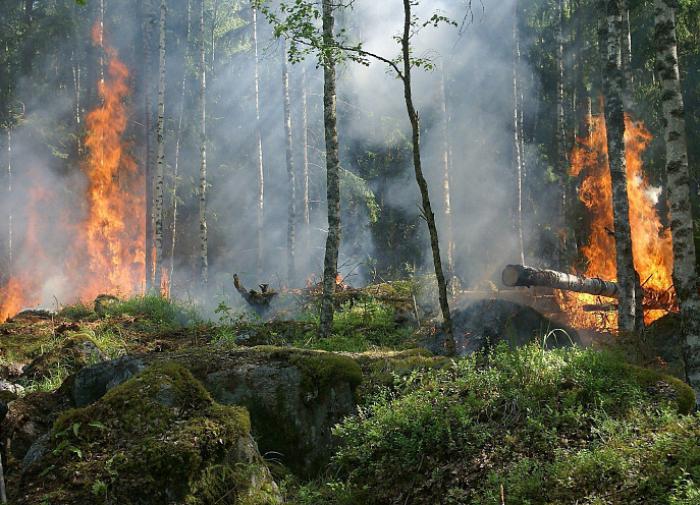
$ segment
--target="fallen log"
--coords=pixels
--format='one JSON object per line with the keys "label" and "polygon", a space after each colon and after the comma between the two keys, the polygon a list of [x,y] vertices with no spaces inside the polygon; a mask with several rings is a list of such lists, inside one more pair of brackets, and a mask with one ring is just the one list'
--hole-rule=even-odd
{"label": "fallen log", "polygon": [[521,265],[507,265],[502,273],[502,282],[509,287],[529,287],[538,286],[589,294],[603,297],[614,298],[619,298],[619,288],[617,283],[597,278],[589,278],[547,269],[538,269]]}

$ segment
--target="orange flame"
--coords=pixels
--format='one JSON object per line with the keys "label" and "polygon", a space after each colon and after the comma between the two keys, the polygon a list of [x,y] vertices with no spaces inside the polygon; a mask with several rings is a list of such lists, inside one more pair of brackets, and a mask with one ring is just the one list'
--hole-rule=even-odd
{"label": "orange flame", "polygon": [[[635,268],[639,274],[646,292],[654,294],[654,298],[667,300],[668,310],[645,310],[645,322],[649,324],[673,309],[672,279],[673,261],[671,231],[662,226],[656,207],[659,191],[652,187],[643,173],[642,155],[653,137],[642,124],[626,117],[625,141],[627,170],[627,186],[630,209],[630,220]],[[589,241],[581,249],[587,265],[583,274],[612,280],[617,278],[612,203],[612,185],[608,162],[606,125],[603,116],[597,116],[590,119],[591,134],[589,138],[579,138],[571,156],[571,176],[583,176],[578,192],[579,198],[591,216]],[[602,315],[583,311],[583,305],[595,305],[601,302],[596,296],[586,294],[560,293],[559,298],[570,318],[570,323],[583,328],[616,328],[618,316],[613,312]]]}
{"label": "orange flame", "polygon": [[[70,240],[64,258],[48,258],[44,251],[39,225],[46,222],[41,203],[47,199],[58,197],[53,189],[39,188],[41,175],[32,176],[33,183],[27,208],[28,218],[21,250],[27,257],[22,260],[32,265],[16,265],[8,282],[0,291],[0,322],[26,307],[42,303],[44,276],[55,265],[63,269],[61,276],[72,288],[73,300],[91,300],[100,294],[130,295],[142,290],[145,272],[145,210],[144,177],[133,158],[127,152],[128,148],[123,139],[128,123],[128,109],[125,102],[130,94],[128,69],[118,58],[116,50],[109,47],[101,47],[105,55],[106,65],[104,80],[98,82],[99,105],[87,115],[85,145],[88,153],[82,167],[87,180],[84,205],[85,217],[78,223],[68,215],[55,216],[66,226],[61,229]],[[98,45],[104,44],[99,22],[92,30],[93,40]]]}

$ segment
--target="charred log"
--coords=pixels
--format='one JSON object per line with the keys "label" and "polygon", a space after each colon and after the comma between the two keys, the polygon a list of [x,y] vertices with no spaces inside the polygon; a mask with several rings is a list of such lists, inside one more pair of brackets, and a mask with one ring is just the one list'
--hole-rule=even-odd
{"label": "charred log", "polygon": [[619,298],[619,288],[617,283],[597,278],[588,278],[552,270],[538,269],[521,265],[508,265],[502,272],[502,282],[509,287],[521,286],[526,287],[538,286],[590,294],[610,298]]}
{"label": "charred log", "polygon": [[268,284],[259,284],[260,291],[248,290],[243,286],[237,274],[234,274],[233,278],[234,282],[234,286],[248,304],[258,313],[263,313],[269,310],[272,300],[279,294],[275,290],[270,288]]}

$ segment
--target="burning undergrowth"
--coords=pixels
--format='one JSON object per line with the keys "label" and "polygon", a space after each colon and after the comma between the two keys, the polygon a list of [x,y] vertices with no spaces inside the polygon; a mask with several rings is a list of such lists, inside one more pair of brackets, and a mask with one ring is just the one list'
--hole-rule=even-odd
{"label": "burning undergrowth", "polygon": [[[113,48],[104,46],[101,30],[97,25],[93,32],[93,42],[106,54],[103,76],[98,83],[99,104],[86,116],[85,155],[81,166],[83,182],[63,192],[37,174],[27,192],[26,217],[19,248],[22,257],[16,258],[10,268],[10,277],[0,291],[0,320],[4,320],[26,307],[50,303],[54,293],[70,293],[70,299],[60,301],[91,300],[101,293],[132,295],[142,290],[145,271],[144,249],[145,239],[145,209],[144,176],[128,151],[129,146],[124,139],[129,113],[127,102],[130,94],[129,71]],[[53,210],[62,208],[59,202],[80,201],[80,212],[64,211],[54,215]],[[47,237],[61,236],[61,246],[48,248]]]}

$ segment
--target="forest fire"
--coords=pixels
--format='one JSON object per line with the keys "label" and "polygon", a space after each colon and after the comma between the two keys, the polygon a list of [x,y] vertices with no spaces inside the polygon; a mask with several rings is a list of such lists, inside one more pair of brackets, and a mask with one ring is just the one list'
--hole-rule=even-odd
{"label": "forest fire", "polygon": [[[675,308],[672,277],[673,261],[671,231],[662,226],[656,207],[658,194],[643,175],[642,166],[642,156],[652,137],[641,122],[636,122],[627,117],[625,139],[631,227],[635,267],[640,276],[645,293],[645,323],[649,324]],[[615,245],[613,233],[612,186],[607,157],[606,127],[603,116],[596,116],[590,119],[591,137],[579,139],[571,158],[571,176],[582,176],[578,194],[590,217],[588,242],[580,249],[586,261],[586,267],[582,273],[587,276],[612,280],[616,278]],[[583,293],[567,293],[561,292],[558,296],[571,324],[583,328],[617,328],[617,315],[614,311],[592,312],[584,310],[585,306],[600,305],[601,301],[597,296]]]}
{"label": "forest fire", "polygon": [[[82,167],[86,180],[85,192],[77,197],[83,201],[81,216],[66,215],[54,216],[67,240],[67,244],[62,257],[48,256],[39,237],[41,226],[47,227],[45,201],[58,198],[55,188],[39,186],[41,177],[36,178],[36,187],[32,187],[27,208],[27,222],[24,232],[22,251],[31,258],[32,266],[14,266],[5,287],[0,290],[0,321],[4,321],[22,309],[44,303],[42,289],[45,281],[40,277],[48,271],[60,270],[61,281],[69,286],[73,299],[60,301],[90,300],[102,293],[121,295],[133,294],[142,288],[145,272],[144,248],[145,238],[145,196],[143,192],[144,178],[134,160],[128,153],[123,137],[127,128],[128,110],[125,101],[130,93],[128,82],[129,72],[112,48],[102,47],[106,57],[104,75],[98,84],[99,104],[85,118],[86,129],[85,144],[87,151]],[[94,44],[103,42],[98,24],[92,32]]]}

